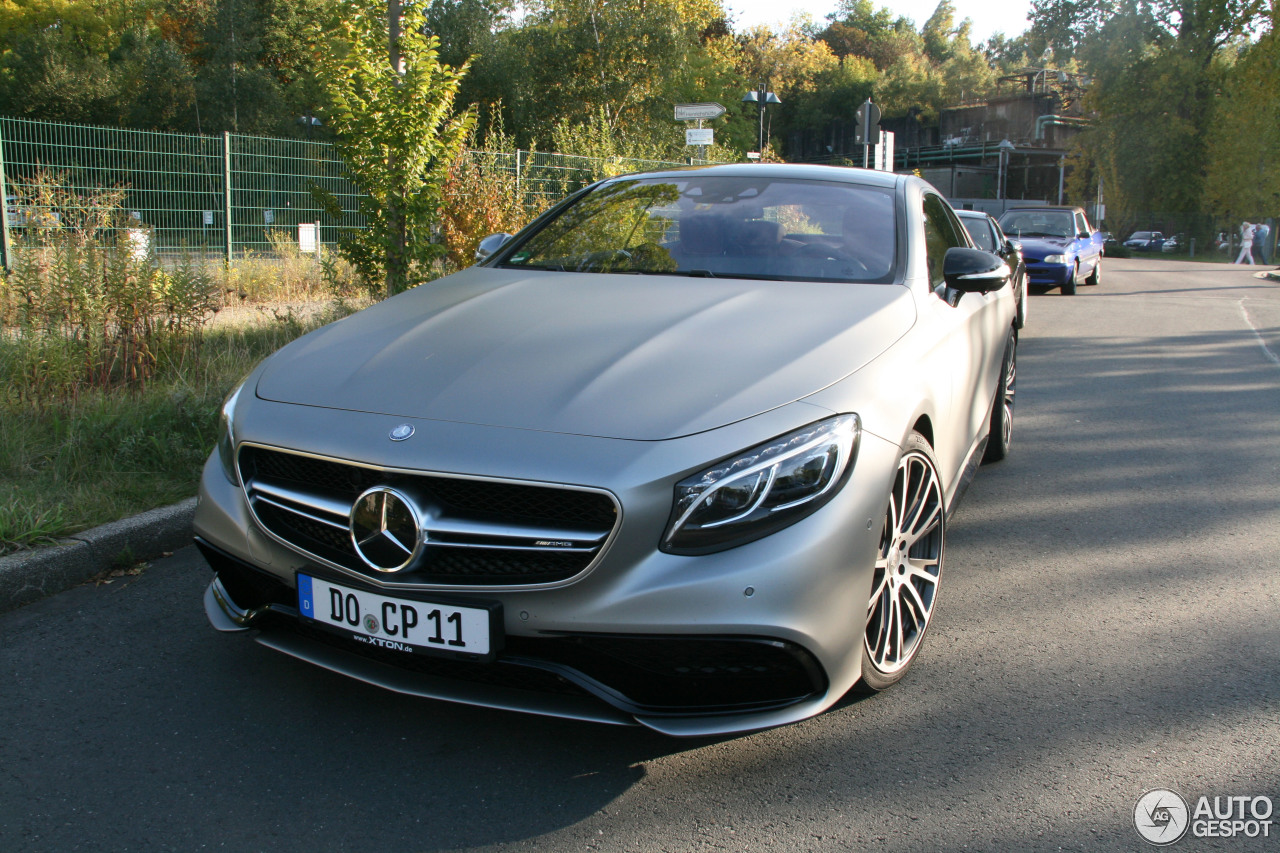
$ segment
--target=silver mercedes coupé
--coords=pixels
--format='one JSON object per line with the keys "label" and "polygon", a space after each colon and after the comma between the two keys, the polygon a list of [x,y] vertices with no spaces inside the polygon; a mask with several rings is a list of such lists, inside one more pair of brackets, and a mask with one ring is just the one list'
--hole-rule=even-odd
{"label": "silver mercedes coup\u00e9", "polygon": [[198,543],[215,573],[203,600],[211,625],[344,675],[407,694],[583,720],[642,725],[672,735],[725,734],[795,722],[827,710],[857,684],[878,691],[898,682],[917,655],[939,599],[948,516],[980,461],[1001,459],[1010,447],[1015,381],[1015,306],[1004,262],[975,248],[945,199],[919,178],[836,167],[733,165],[634,175],[601,181],[560,204],[465,271],[425,284],[303,337],[264,361],[226,400],[220,440],[204,471],[195,523]]}

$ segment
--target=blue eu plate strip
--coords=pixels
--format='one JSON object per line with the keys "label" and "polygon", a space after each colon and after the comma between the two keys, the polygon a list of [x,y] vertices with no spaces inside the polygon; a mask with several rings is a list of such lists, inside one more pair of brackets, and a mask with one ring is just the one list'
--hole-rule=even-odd
{"label": "blue eu plate strip", "polygon": [[297,575],[299,606],[302,615],[308,618],[315,618],[315,614],[312,587],[312,578],[303,574]]}

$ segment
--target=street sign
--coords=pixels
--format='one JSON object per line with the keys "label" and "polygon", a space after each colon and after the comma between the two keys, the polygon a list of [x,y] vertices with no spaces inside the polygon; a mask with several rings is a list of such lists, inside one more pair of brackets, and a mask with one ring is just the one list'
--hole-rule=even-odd
{"label": "street sign", "polygon": [[725,114],[726,108],[717,103],[695,103],[693,104],[675,104],[674,109],[674,116],[676,121],[708,120],[717,118]]}
{"label": "street sign", "polygon": [[710,128],[690,128],[686,130],[686,146],[709,146],[714,144],[714,131]]}
{"label": "street sign", "polygon": [[865,146],[876,145],[877,135],[875,131],[881,117],[881,111],[869,98],[857,109],[857,127],[856,142]]}
{"label": "street sign", "polygon": [[881,130],[879,134],[879,143],[876,148],[874,169],[881,171],[894,172],[895,133]]}

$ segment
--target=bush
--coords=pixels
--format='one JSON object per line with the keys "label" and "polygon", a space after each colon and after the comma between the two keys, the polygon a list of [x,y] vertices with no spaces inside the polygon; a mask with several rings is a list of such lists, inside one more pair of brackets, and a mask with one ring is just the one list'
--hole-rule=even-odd
{"label": "bush", "polygon": [[74,397],[89,388],[144,385],[151,377],[161,352],[198,347],[202,325],[219,308],[218,287],[213,277],[188,258],[169,273],[162,270],[149,255],[140,254],[123,230],[114,245],[97,244],[74,230],[60,229],[42,236],[40,245],[21,245],[15,253],[16,263],[0,291],[0,313],[10,330],[0,351],[0,374],[5,377],[7,398],[29,401]]}

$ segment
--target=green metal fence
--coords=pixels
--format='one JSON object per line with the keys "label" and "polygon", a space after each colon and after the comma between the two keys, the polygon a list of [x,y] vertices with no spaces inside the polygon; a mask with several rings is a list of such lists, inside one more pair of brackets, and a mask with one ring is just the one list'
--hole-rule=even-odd
{"label": "green metal fence", "polygon": [[[240,135],[205,136],[77,125],[0,117],[0,185],[6,201],[0,212],[0,249],[5,267],[11,266],[15,241],[34,233],[41,224],[61,224],[65,213],[39,201],[41,188],[57,183],[81,198],[103,188],[120,188],[128,228],[157,254],[187,252],[231,259],[251,251],[269,251],[282,240],[301,240],[300,226],[319,225],[314,233],[321,244],[334,245],[341,229],[365,227],[359,208],[361,193],[347,177],[332,145],[328,142]],[[528,198],[556,199],[604,175],[681,165],[673,162],[616,159],[608,161],[550,153],[520,151],[487,154],[489,161],[514,174],[520,192]],[[315,195],[318,188],[339,201],[340,215],[325,213]]]}
{"label": "green metal fence", "polygon": [[[63,212],[41,203],[41,191],[57,185],[83,197],[103,188],[121,188],[127,227],[146,235],[155,252],[203,252],[233,257],[245,252],[270,248],[269,231],[276,228],[296,237],[298,224],[320,222],[320,240],[332,244],[339,228],[364,226],[358,211],[360,193],[345,175],[330,143],[226,134],[221,137],[167,133],[0,118],[0,179],[5,195],[4,224],[11,241],[42,224],[62,223]],[[328,191],[340,202],[341,217],[325,216],[311,190],[315,187]]]}

